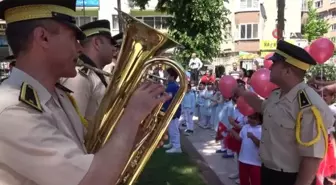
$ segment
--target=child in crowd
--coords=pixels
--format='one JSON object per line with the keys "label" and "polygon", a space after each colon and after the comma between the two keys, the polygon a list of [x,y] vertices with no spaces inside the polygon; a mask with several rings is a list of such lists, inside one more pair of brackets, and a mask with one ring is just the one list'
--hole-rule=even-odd
{"label": "child in crowd", "polygon": [[[169,140],[169,144],[163,146],[167,149],[171,148],[165,152],[168,153],[182,153],[180,141],[179,123],[179,119],[181,115],[181,106],[179,106],[177,110],[169,124],[168,128]],[[172,95],[172,99],[169,100],[164,103],[162,107],[163,111],[166,111],[170,105],[171,102],[174,97],[178,91],[179,89],[179,85],[176,80],[177,80],[178,75],[176,71],[172,68],[168,68],[167,71],[168,75],[167,80],[168,78],[168,83],[166,87],[166,92]]]}
{"label": "child in crowd", "polygon": [[[223,137],[221,141],[221,149],[216,151],[216,153],[223,153],[226,157],[227,158],[232,157],[234,156],[231,150],[227,148],[226,138],[228,135],[228,130],[232,127],[229,123],[229,117],[232,113],[234,109],[234,107],[233,103],[231,99],[225,99],[223,96],[223,106],[221,110],[218,115],[220,119],[219,120],[219,124],[217,132],[223,132],[221,133]],[[224,128],[220,130],[219,128]]]}
{"label": "child in crowd", "polygon": [[205,99],[204,99],[206,91],[205,86],[206,88],[206,84],[202,82],[200,83],[199,83],[197,96],[196,97],[196,110],[198,118],[198,124],[202,124],[201,123],[203,120],[205,115],[204,112],[206,109],[204,108],[205,104]]}
{"label": "child in crowd", "polygon": [[201,109],[202,118],[200,122],[200,127],[205,129],[210,128],[211,128],[211,121],[210,123],[211,115],[211,99],[213,95],[213,84],[211,83],[209,83],[205,92],[203,95],[201,95],[204,100],[204,106],[201,107],[202,111]]}
{"label": "child in crowd", "polygon": [[[322,185],[328,182],[335,181],[335,179],[331,179],[331,176],[334,176],[336,172],[336,161],[334,149],[335,147],[335,139],[333,134],[335,133],[335,124],[334,126],[330,128],[326,128],[328,129],[328,146],[327,153],[325,157],[320,164],[316,177],[316,185]],[[335,117],[336,117],[336,106],[334,102],[335,100],[335,94],[327,90],[324,90],[324,91],[320,93],[324,100],[329,106],[331,111],[333,112]]]}
{"label": "child in crowd", "polygon": [[218,122],[216,124],[216,121],[218,121],[216,111],[217,109],[219,97],[218,96],[218,83],[216,82],[215,81],[213,94],[212,96],[210,100],[211,100],[211,106],[210,104],[211,113],[211,117],[210,121],[211,129],[214,129],[212,130],[216,131],[215,128],[218,123]]}
{"label": "child in crowd", "polygon": [[261,129],[262,119],[262,115],[259,113],[255,113],[248,117],[248,124],[244,125],[239,134],[231,128],[230,132],[236,139],[242,142],[239,155],[239,177],[241,185],[260,185],[261,183],[260,177],[261,165],[261,160],[259,154],[259,146],[261,137],[262,127]]}
{"label": "child in crowd", "polygon": [[[220,120],[220,116],[219,116],[221,111],[222,111],[224,103],[224,99],[221,93],[218,88],[216,89],[218,89],[215,95],[216,99],[217,106],[216,106],[214,118],[213,117],[214,125],[214,130],[217,131],[218,129],[218,125]],[[218,85],[218,80],[217,83]]]}
{"label": "child in crowd", "polygon": [[[232,99],[235,104],[233,113],[229,118],[229,122],[232,127],[232,131],[233,130],[239,134],[242,128],[247,122],[247,117],[242,114],[238,109],[236,106],[236,102],[238,98],[237,96],[234,96],[233,99]],[[227,147],[234,153],[235,161],[237,164],[238,167],[238,159],[239,153],[241,146],[241,141],[236,139],[232,134],[229,134],[227,138]],[[240,88],[245,89],[245,82],[242,80],[238,79],[237,81],[239,89]],[[230,180],[231,179],[235,179],[239,178],[239,173],[236,173],[229,175]],[[239,179],[235,182],[239,183]],[[225,157],[227,156],[222,156]]]}
{"label": "child in crowd", "polygon": [[186,122],[187,129],[185,131],[185,135],[189,135],[193,134],[194,129],[193,116],[194,111],[196,102],[196,98],[194,93],[191,89],[191,84],[188,84],[188,88],[187,92],[184,97],[182,103],[182,113],[184,118]]}

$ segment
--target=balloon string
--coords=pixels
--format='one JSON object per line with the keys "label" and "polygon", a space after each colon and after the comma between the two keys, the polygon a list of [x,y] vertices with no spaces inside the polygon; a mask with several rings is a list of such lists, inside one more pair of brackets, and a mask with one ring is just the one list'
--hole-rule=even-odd
{"label": "balloon string", "polygon": [[[320,76],[322,77],[320,77],[322,81],[323,78],[323,73],[324,69],[323,68],[323,64],[321,64],[321,72]],[[323,99],[323,92],[324,94],[323,90],[321,93]]]}

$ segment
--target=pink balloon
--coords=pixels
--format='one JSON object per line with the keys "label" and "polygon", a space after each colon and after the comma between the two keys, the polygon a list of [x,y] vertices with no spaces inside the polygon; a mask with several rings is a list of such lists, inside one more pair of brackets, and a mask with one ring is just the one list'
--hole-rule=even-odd
{"label": "pink balloon", "polygon": [[237,107],[240,112],[241,113],[246,116],[249,116],[255,113],[254,109],[248,104],[247,104],[245,100],[242,96],[238,98],[237,101]]}
{"label": "pink balloon", "polygon": [[272,60],[268,60],[269,57],[270,59],[271,55],[272,57],[274,53],[273,52],[268,54],[264,57],[264,68],[270,69],[273,63],[273,61]]}
{"label": "pink balloon", "polygon": [[237,88],[237,81],[230,75],[226,75],[222,77],[219,81],[219,82],[218,86],[219,90],[225,99],[226,97],[227,99],[232,97],[233,95],[233,90],[236,86]]}
{"label": "pink balloon", "polygon": [[273,90],[277,88],[278,87],[274,84],[270,82],[270,70],[263,68],[264,69],[260,69],[253,74],[251,78],[251,85],[254,91],[258,94],[264,98],[266,98],[270,95]]}
{"label": "pink balloon", "polygon": [[320,38],[312,42],[311,46],[310,44],[309,52],[311,56],[315,59],[317,63],[322,64],[327,61],[327,60],[333,56],[334,50],[335,48],[333,42],[326,38]]}

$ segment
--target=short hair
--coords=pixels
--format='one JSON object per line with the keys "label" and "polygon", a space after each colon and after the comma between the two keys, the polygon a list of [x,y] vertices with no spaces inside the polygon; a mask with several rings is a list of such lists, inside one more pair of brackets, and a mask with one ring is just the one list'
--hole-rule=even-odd
{"label": "short hair", "polygon": [[237,81],[238,85],[244,85],[245,86],[246,85],[245,81],[244,81],[240,79],[235,80]]}
{"label": "short hair", "polygon": [[206,83],[204,82],[200,82],[199,85],[204,85],[205,87]]}
{"label": "short hair", "polygon": [[174,80],[176,80],[178,76],[178,74],[174,69],[170,68],[169,68],[166,70],[168,74],[174,78]]}
{"label": "short hair", "polygon": [[58,34],[60,30],[59,28],[60,28],[55,22],[48,19],[42,19],[40,20],[33,20],[16,22],[8,24],[5,33],[6,34],[8,43],[12,51],[14,56],[16,57],[22,52],[26,52],[28,49],[32,41],[32,34],[34,30],[38,27],[42,27],[46,29],[49,32],[53,34]]}
{"label": "short hair", "polygon": [[246,77],[251,78],[255,71],[256,70],[247,70],[247,74]]}

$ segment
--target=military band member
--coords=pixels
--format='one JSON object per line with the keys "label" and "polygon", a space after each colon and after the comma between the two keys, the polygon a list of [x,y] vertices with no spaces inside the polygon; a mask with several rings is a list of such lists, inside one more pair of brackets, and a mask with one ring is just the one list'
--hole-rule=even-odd
{"label": "military band member", "polygon": [[[85,67],[79,67],[76,77],[66,79],[62,84],[73,91],[73,96],[77,103],[79,111],[89,123],[92,122],[97,110],[104,95],[107,85],[108,85],[105,76],[102,74],[94,71]],[[91,66],[99,69],[103,69],[103,67],[112,62],[112,58],[116,55],[117,51],[117,43],[115,39],[111,37],[110,24],[108,20],[99,20],[84,25],[80,27],[85,34],[87,38],[80,42],[82,46],[82,53],[79,58],[81,60],[85,63]]]}
{"label": "military band member", "polygon": [[7,22],[6,37],[16,59],[16,64],[9,78],[0,85],[0,185],[108,185],[115,184],[131,152],[138,127],[143,119],[152,111],[154,107],[168,99],[167,95],[157,98],[160,94],[164,92],[164,88],[157,84],[144,84],[133,94],[125,111],[113,135],[104,147],[95,154],[87,154],[84,144],[84,128],[68,96],[71,91],[63,86],[55,85],[60,77],[70,78],[76,75],[75,67],[81,46],[77,42],[85,37],[82,31],[75,25],[76,7],[76,0],[2,0],[0,4],[0,18]]}
{"label": "military band member", "polygon": [[[117,60],[121,47],[123,39],[123,33],[119,33],[119,34],[113,36],[113,38],[116,42],[117,44],[115,45],[116,49],[116,52],[114,52],[114,55],[112,59],[112,62],[104,67],[103,70],[110,73],[112,72],[114,68],[117,64],[118,61]],[[107,83],[109,83],[111,78],[107,76],[106,75],[106,79]]]}
{"label": "military band member", "polygon": [[308,185],[312,182],[314,178],[320,163],[326,153],[327,143],[327,134],[326,130],[334,124],[335,120],[328,106],[316,92],[304,82],[304,78],[306,71],[312,65],[316,65],[315,61],[305,50],[301,48],[283,41],[279,41],[274,55],[269,59],[274,62],[272,66],[270,78],[272,82],[279,86],[279,89],[274,90],[268,99],[263,101],[256,96],[246,92],[238,92],[255,110],[263,113],[263,124],[262,137],[260,143],[260,156],[263,164],[261,173],[262,175],[262,185]]}

